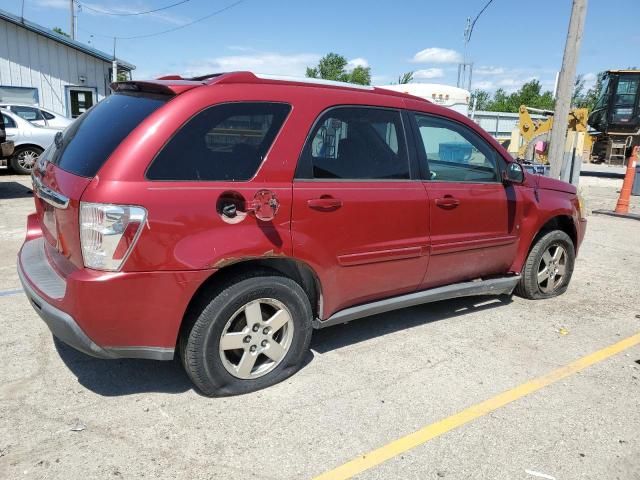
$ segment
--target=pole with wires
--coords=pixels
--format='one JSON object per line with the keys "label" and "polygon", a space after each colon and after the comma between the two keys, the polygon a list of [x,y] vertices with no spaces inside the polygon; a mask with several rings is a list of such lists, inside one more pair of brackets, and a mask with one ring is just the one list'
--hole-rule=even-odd
{"label": "pole with wires", "polygon": [[112,72],[112,82],[117,82],[118,80],[118,67],[116,55],[116,42],[117,38],[115,36],[113,39],[113,51]]}
{"label": "pole with wires", "polygon": [[574,86],[579,49],[582,39],[587,7],[587,0],[573,0],[573,4],[561,68],[557,83],[557,93],[555,101],[554,120],[550,136],[550,143],[548,153],[548,157],[550,164],[550,175],[555,178],[560,178],[561,174],[570,160],[570,152],[567,152],[565,146],[568,127],[568,118]]}
{"label": "pole with wires", "polygon": [[472,75],[473,67],[473,62],[471,62],[468,53],[468,47],[474,27],[480,17],[493,1],[494,0],[488,0],[488,1],[472,21],[471,17],[467,17],[464,33],[464,40],[463,59],[462,63],[458,65],[458,77],[457,86],[461,88],[465,88],[465,82],[467,90],[471,90]]}
{"label": "pole with wires", "polygon": [[70,34],[72,39],[75,40],[76,35],[75,34],[76,29],[75,24],[75,16],[74,1],[76,0],[69,0],[70,10]]}

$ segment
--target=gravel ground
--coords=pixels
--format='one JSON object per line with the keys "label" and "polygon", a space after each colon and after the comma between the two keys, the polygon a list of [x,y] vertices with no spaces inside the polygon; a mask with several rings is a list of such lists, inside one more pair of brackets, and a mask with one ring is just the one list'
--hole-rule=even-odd
{"label": "gravel ground", "polygon": [[[24,236],[25,215],[33,209],[27,179],[0,172],[0,239],[4,248],[0,260],[0,364],[0,479],[101,479],[105,478],[214,479],[305,479],[320,474],[369,451],[640,331],[640,222],[592,214],[569,292],[553,300],[533,302],[520,299],[471,298],[415,307],[316,332],[305,367],[291,379],[263,391],[239,397],[209,400],[194,391],[178,363],[128,360],[108,361],[93,359],[56,342],[20,292],[14,259]],[[535,472],[561,479],[640,479],[640,347],[636,346],[361,474],[361,479],[536,479]],[[584,176],[580,181],[589,209],[614,208],[621,180]],[[640,198],[635,197],[632,208],[638,210]]]}

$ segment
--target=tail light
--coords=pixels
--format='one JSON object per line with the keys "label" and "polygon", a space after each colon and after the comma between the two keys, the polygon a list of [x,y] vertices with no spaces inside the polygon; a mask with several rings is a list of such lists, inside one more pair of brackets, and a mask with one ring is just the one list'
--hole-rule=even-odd
{"label": "tail light", "polygon": [[84,265],[88,268],[107,271],[119,271],[135,245],[146,219],[147,212],[144,208],[135,206],[80,202],[80,238]]}

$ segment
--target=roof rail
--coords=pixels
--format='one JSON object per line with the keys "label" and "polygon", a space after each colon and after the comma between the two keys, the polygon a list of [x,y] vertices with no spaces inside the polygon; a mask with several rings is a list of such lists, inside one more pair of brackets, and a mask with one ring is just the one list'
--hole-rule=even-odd
{"label": "roof rail", "polygon": [[259,83],[265,83],[276,84],[280,82],[285,82],[299,85],[320,86],[361,90],[394,96],[407,97],[411,97],[417,100],[429,101],[423,98],[395,91],[367,85],[363,85],[337,81],[313,78],[269,74],[255,73],[248,71],[235,71],[233,72],[224,72],[214,73],[193,77],[183,77],[179,75],[168,75],[157,79],[160,80],[172,80],[199,81],[209,85],[233,84],[244,83],[254,84]]}
{"label": "roof rail", "polygon": [[313,78],[266,74],[259,73],[254,75],[259,79],[290,82],[299,83],[332,86],[337,87],[350,88],[368,90],[374,90],[375,87],[368,85],[362,85],[345,82]]}

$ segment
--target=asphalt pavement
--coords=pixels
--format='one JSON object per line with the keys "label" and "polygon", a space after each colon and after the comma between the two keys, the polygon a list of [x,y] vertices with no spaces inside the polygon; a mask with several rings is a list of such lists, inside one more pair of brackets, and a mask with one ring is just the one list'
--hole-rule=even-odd
{"label": "asphalt pavement", "polygon": [[[14,259],[25,234],[25,217],[33,208],[28,178],[0,172],[0,365],[0,479],[284,479],[341,478],[335,469],[354,461],[377,459],[371,452],[381,452],[389,458],[357,471],[358,479],[640,479],[640,345],[632,341],[640,331],[640,221],[590,215],[587,235],[576,264],[573,281],[566,295],[546,301],[483,297],[441,302],[384,314],[315,332],[304,368],[289,380],[255,394],[211,400],[196,393],[177,362],[93,359],[55,341],[20,290]],[[614,208],[620,179],[590,177],[580,180],[588,208]],[[530,392],[530,382],[560,370],[566,374]],[[455,423],[468,408],[480,413],[462,424]],[[595,361],[574,372],[570,367],[585,357]],[[517,392],[517,397],[501,406],[502,392]],[[430,437],[410,435],[422,431],[438,434]],[[399,438],[406,449],[393,450]],[[626,340],[628,344],[599,353]],[[634,197],[632,209],[638,210],[639,199]],[[476,406],[493,405],[487,412]]]}

